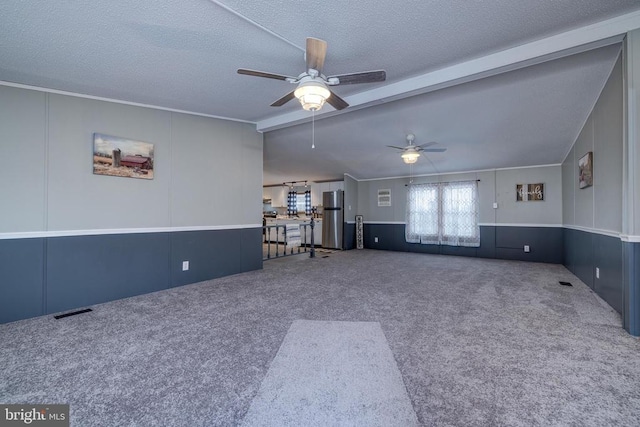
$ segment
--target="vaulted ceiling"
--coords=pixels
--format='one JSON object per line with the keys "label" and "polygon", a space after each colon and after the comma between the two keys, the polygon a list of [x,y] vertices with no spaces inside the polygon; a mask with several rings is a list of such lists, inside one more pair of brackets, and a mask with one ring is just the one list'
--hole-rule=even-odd
{"label": "vaulted ceiling", "polygon": [[[42,88],[256,123],[257,129],[264,132],[264,185],[294,180],[338,180],[345,172],[359,179],[408,175],[408,168],[388,145],[404,145],[407,132],[416,134],[416,144],[435,140],[448,151],[421,157],[411,172],[418,174],[560,163],[570,148],[616,62],[624,32],[640,27],[640,0],[439,1],[433,0],[348,2],[329,0],[323,2],[214,0],[160,0],[152,3],[118,0],[86,2],[48,2],[5,0],[0,6],[0,81],[10,85]],[[335,92],[353,105],[339,113],[327,105],[315,116],[315,149],[311,149],[312,130],[311,113],[303,111],[295,100],[278,109],[268,105],[294,88],[285,82],[238,75],[236,68],[249,68],[295,76],[304,71],[303,50],[306,36],[327,40],[328,50],[324,71],[326,75],[378,69],[387,70],[387,82],[335,87]]]}

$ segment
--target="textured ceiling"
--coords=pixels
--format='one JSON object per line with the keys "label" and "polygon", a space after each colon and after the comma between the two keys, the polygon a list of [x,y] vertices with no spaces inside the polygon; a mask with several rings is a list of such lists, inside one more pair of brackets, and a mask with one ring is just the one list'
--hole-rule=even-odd
{"label": "textured ceiling", "polygon": [[[284,82],[237,75],[235,69],[242,67],[292,75],[302,73],[304,62],[301,50],[253,26],[209,0],[161,0],[153,2],[135,2],[120,0],[86,2],[5,0],[0,3],[0,81],[4,81],[253,122],[301,109],[294,101],[276,110],[268,105],[293,88]],[[301,47],[309,35],[328,41],[325,75],[385,68],[389,80],[384,83],[338,87],[335,92],[346,98],[362,91],[376,89],[426,73],[640,9],[639,0],[565,0],[513,1],[430,0],[349,2],[330,0],[321,2],[221,0],[226,5]],[[386,109],[406,112],[404,118],[378,107],[343,114],[316,122],[319,131],[328,128],[344,143],[367,137],[373,150],[349,160],[350,151],[330,153],[343,162],[341,169],[360,178],[403,174],[403,169],[380,163],[358,166],[367,159],[389,159],[386,151],[376,152],[378,145],[402,145],[406,129],[414,129],[418,139],[435,139],[444,144],[466,128],[476,133],[479,129],[470,127],[472,112],[467,108],[448,115],[428,100],[439,97],[444,106],[466,96],[459,88],[388,103]],[[523,72],[507,79],[528,78],[522,91],[536,94],[544,86],[567,92],[567,96],[547,96],[547,105],[538,100],[509,111],[510,134],[526,134],[530,128],[513,129],[513,123],[542,123],[551,113],[562,112],[563,106],[595,100],[608,71],[600,54],[581,61],[578,79],[567,78],[559,69],[541,82]],[[288,171],[273,158],[301,150],[293,135],[303,136],[305,127],[293,127],[265,135],[265,184],[274,183],[284,176],[294,179],[294,168]],[[494,162],[462,163],[465,154],[452,148],[443,155],[442,170],[521,165],[524,151],[507,156],[511,150],[497,148]],[[518,89],[518,81],[501,83],[491,81],[472,90],[493,92],[485,95],[469,94],[471,101],[480,102],[478,116],[489,110],[507,111],[503,105],[511,87]],[[569,123],[549,128],[547,137],[567,148],[586,115],[581,106],[574,114],[560,114]],[[307,157],[290,160],[307,162],[308,179],[335,177],[334,163],[326,164],[319,155],[314,163]],[[485,121],[482,140],[500,140],[502,121]],[[429,117],[442,117],[438,125],[450,130],[434,133],[435,124],[410,113],[422,108]],[[351,120],[366,124],[368,113],[376,118],[367,124],[371,130],[353,128]],[[528,116],[515,116],[522,107]],[[516,144],[522,151],[530,145]],[[561,84],[568,79],[570,90]],[[469,133],[457,139],[471,139]],[[562,161],[557,156],[548,161]]]}
{"label": "textured ceiling", "polygon": [[[402,163],[399,153],[385,145],[405,146],[405,134],[415,133],[417,145],[434,140],[447,152],[423,154],[412,170],[415,175],[524,166],[556,164],[563,160],[590,112],[611,71],[620,50],[620,45],[616,44],[576,55],[433,92],[329,118],[315,123],[315,149],[311,149],[311,122],[266,133],[264,152],[264,181],[269,184],[281,183],[285,180],[323,180],[340,179],[344,172],[358,179],[409,175],[409,167]],[[324,166],[316,169],[316,163]]]}

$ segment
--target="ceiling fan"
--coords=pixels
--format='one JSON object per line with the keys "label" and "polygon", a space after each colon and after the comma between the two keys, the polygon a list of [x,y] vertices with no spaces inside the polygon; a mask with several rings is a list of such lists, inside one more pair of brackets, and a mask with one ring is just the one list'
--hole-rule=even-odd
{"label": "ceiling fan", "polygon": [[427,148],[438,143],[434,142],[429,142],[419,145],[414,145],[413,142],[415,139],[415,134],[408,134],[406,137],[408,144],[406,147],[401,147],[388,145],[388,147],[400,150],[402,152],[401,156],[406,164],[411,164],[415,163],[420,155],[420,152],[442,152],[446,151],[446,148]]}
{"label": "ceiling fan", "polygon": [[306,61],[306,71],[295,77],[247,69],[238,69],[236,73],[240,74],[281,80],[298,85],[296,89],[288,93],[270,105],[278,108],[294,98],[298,98],[305,110],[316,111],[322,107],[325,101],[339,111],[350,105],[327,87],[347,84],[368,83],[386,81],[386,72],[382,70],[327,76],[322,73],[328,44],[323,40],[312,38],[307,38],[305,55]]}

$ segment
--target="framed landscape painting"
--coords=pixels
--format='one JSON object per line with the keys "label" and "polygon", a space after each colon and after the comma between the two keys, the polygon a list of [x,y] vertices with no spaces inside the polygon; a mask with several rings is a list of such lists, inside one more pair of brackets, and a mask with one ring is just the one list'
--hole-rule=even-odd
{"label": "framed landscape painting", "polygon": [[97,133],[94,133],[93,170],[93,174],[146,179],[153,179],[154,175],[154,145],[150,143]]}
{"label": "framed landscape painting", "polygon": [[593,152],[589,152],[580,158],[578,162],[579,174],[579,188],[585,188],[593,185]]}

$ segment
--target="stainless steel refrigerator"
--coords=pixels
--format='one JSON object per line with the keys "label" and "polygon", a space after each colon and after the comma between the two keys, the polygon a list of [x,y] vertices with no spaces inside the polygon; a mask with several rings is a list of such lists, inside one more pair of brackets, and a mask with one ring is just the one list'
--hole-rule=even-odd
{"label": "stainless steel refrigerator", "polygon": [[322,247],[326,248],[343,249],[343,225],[344,219],[343,200],[344,198],[342,190],[323,192],[323,207],[322,230]]}

